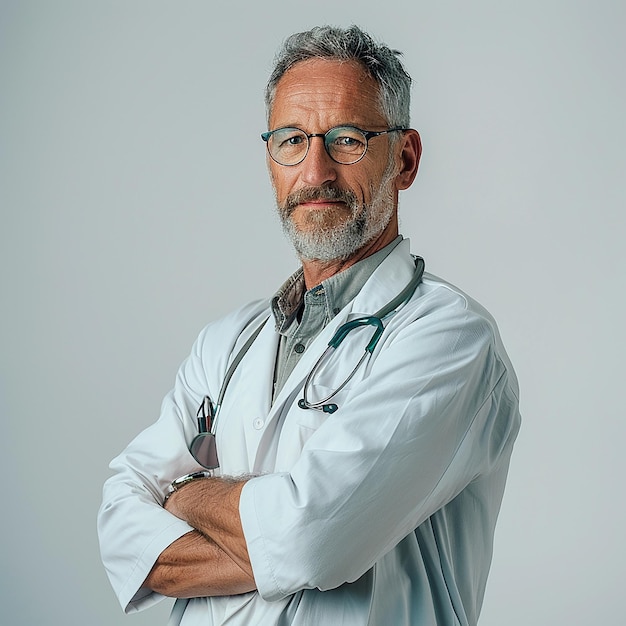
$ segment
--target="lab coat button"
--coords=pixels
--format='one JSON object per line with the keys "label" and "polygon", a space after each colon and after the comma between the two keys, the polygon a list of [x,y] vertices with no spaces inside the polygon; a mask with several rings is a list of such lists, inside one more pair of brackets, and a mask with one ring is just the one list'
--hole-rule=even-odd
{"label": "lab coat button", "polygon": [[258,430],[262,429],[264,425],[264,420],[260,418],[256,418],[253,422],[253,427]]}
{"label": "lab coat button", "polygon": [[294,349],[296,353],[301,354],[305,351],[305,346],[301,343],[299,343],[295,345]]}

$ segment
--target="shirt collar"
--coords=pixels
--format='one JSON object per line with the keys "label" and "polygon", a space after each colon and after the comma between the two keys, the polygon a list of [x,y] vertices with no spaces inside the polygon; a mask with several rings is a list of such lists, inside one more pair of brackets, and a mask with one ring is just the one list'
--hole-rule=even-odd
{"label": "shirt collar", "polygon": [[354,299],[374,271],[380,264],[402,240],[402,236],[398,235],[391,243],[375,253],[363,259],[344,270],[330,277],[315,287],[306,292],[303,270],[300,268],[290,276],[272,298],[271,306],[275,321],[277,331],[283,333],[289,328],[296,318],[298,312],[303,304],[307,308],[307,302],[314,302],[319,303],[319,298],[324,298],[326,315],[329,321],[345,306]]}

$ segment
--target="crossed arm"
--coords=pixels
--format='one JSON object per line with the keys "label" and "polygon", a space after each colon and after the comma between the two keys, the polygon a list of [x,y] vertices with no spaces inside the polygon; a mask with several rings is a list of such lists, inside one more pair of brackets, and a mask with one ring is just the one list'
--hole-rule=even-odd
{"label": "crossed arm", "polygon": [[166,510],[183,520],[196,529],[179,538],[161,553],[143,585],[162,595],[180,598],[241,594],[256,589],[239,514],[239,499],[245,481],[222,478],[211,478],[190,482],[172,494],[165,504]]}

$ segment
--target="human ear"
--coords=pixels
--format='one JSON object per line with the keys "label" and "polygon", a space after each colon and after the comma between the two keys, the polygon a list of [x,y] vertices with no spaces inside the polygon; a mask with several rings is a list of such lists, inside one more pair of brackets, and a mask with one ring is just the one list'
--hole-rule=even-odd
{"label": "human ear", "polygon": [[404,133],[400,155],[400,169],[396,179],[396,185],[398,190],[404,190],[411,186],[417,174],[422,151],[421,139],[419,133],[413,129],[407,129]]}

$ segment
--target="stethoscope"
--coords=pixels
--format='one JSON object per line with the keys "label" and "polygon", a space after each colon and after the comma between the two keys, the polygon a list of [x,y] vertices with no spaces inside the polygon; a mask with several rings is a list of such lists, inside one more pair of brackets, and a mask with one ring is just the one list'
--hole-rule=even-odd
{"label": "stethoscope", "polygon": [[[425,267],[423,258],[414,256],[415,270],[410,281],[402,291],[388,303],[372,315],[356,318],[341,325],[333,335],[327,347],[315,364],[306,378],[303,389],[303,397],[297,402],[300,409],[315,409],[332,415],[339,408],[336,403],[330,402],[350,381],[367,358],[371,356],[384,331],[383,320],[395,312],[411,298],[422,279]],[[198,433],[191,442],[189,449],[197,462],[207,469],[212,470],[219,467],[215,436],[217,420],[226,390],[234,372],[267,321],[266,318],[244,344],[228,368],[215,406],[208,395],[204,397],[197,412]],[[351,331],[366,326],[372,326],[374,331],[360,359],[344,381],[325,398],[314,401],[309,398],[309,388],[313,385],[313,381],[322,364],[328,360],[332,354],[342,343]]]}
{"label": "stethoscope", "polygon": [[[303,409],[313,409],[332,414],[338,409],[338,405],[329,401],[346,386],[366,359],[372,354],[380,339],[384,330],[383,320],[393,313],[410,299],[421,281],[425,267],[424,260],[420,257],[415,257],[415,269],[412,279],[402,291],[392,300],[372,315],[360,317],[345,323],[339,327],[329,342],[327,347],[313,367],[304,384],[303,393],[303,398],[299,400],[298,406]],[[322,365],[340,345],[351,331],[364,326],[374,326],[374,331],[369,342],[366,346],[362,356],[345,380],[333,391],[323,399],[316,401],[311,401],[308,397],[308,389],[312,386],[314,377]]]}

